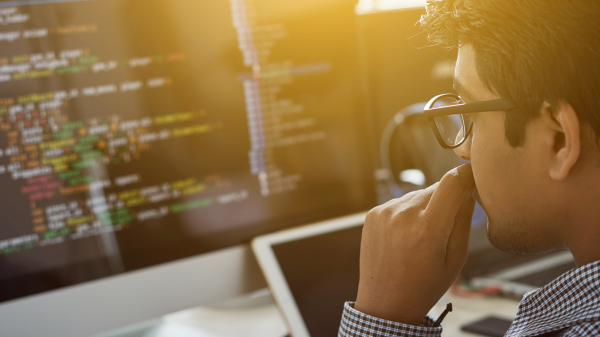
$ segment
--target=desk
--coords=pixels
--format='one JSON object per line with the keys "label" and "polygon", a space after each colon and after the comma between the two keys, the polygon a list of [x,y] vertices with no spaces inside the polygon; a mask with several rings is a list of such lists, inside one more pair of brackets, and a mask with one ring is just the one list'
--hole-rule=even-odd
{"label": "desk", "polygon": [[[284,337],[287,333],[287,329],[267,289],[211,307],[200,307],[168,315],[158,320],[143,323],[108,333],[94,336],[95,337],[249,337]],[[494,315],[502,318],[513,319],[517,313],[518,301],[491,297],[472,298],[458,297],[447,293],[432,310],[431,314],[437,317],[445,308],[447,302],[453,302],[454,311],[447,316],[443,323],[444,329],[443,336],[452,337],[462,336],[467,337],[480,335],[459,331],[462,325],[473,322],[490,315]]]}
{"label": "desk", "polygon": [[444,330],[442,336],[446,337],[459,337],[479,336],[481,335],[461,331],[460,327],[464,325],[492,315],[510,320],[513,320],[518,310],[518,301],[508,299],[493,297],[466,298],[446,294],[434,308],[431,313],[436,318],[446,307],[446,303],[453,302],[453,312],[449,313],[443,322]]}

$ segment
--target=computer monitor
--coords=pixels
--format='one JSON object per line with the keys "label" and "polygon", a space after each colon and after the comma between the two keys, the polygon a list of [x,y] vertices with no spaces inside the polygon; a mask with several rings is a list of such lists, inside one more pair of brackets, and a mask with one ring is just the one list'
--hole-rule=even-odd
{"label": "computer monitor", "polygon": [[293,2],[273,0],[200,1],[196,0],[120,0],[52,1],[0,1],[0,256],[0,336],[54,335],[63,337],[89,335],[261,288],[265,285],[245,243],[258,234],[368,209],[376,204],[355,24],[354,0],[306,0]]}

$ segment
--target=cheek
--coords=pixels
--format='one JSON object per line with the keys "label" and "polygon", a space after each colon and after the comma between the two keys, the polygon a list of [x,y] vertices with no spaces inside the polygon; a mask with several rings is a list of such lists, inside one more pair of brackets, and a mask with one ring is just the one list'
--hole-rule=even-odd
{"label": "cheek", "polygon": [[472,166],[481,204],[489,218],[491,224],[502,226],[510,223],[519,225],[521,229],[525,228],[541,235],[547,232],[550,224],[557,221],[556,206],[560,200],[552,197],[551,181],[547,169],[548,163],[542,143],[530,140],[541,138],[536,134],[533,124],[527,127],[527,138],[523,147],[512,148],[505,138],[503,122],[490,123],[487,129],[484,125],[474,132],[471,147],[471,158]]}
{"label": "cheek", "polygon": [[471,154],[471,160],[476,184],[482,205],[490,217],[495,209],[498,209],[503,200],[506,200],[507,189],[505,187],[510,184],[509,177],[506,173],[507,169],[506,162],[500,159],[497,152],[493,155],[494,151],[490,148],[487,150],[483,149],[478,145],[472,146]]}
{"label": "cheek", "polygon": [[474,134],[471,149],[471,161],[477,188],[482,206],[491,220],[505,222],[511,219],[507,219],[519,213],[519,207],[522,203],[523,192],[521,189],[526,187],[520,182],[527,170],[518,163],[522,163],[519,151],[511,148],[504,138],[504,127],[499,130],[488,130],[481,128]]}

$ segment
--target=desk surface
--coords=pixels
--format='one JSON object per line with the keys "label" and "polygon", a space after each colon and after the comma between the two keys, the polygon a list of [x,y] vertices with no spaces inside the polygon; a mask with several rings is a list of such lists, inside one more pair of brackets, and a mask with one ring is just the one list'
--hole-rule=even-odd
{"label": "desk surface", "polygon": [[[267,290],[261,293],[255,294],[250,301],[246,298],[223,305],[212,307],[200,307],[169,315],[159,320],[144,323],[131,327],[95,336],[99,337],[166,337],[170,336],[187,337],[283,337],[288,333],[284,323]],[[518,308],[518,301],[492,297],[465,298],[446,294],[430,313],[435,316],[439,315],[445,308],[447,302],[453,302],[454,311],[447,316],[443,323],[444,328],[443,337],[478,336],[480,335],[460,331],[460,327],[491,315],[512,320],[516,315]]]}

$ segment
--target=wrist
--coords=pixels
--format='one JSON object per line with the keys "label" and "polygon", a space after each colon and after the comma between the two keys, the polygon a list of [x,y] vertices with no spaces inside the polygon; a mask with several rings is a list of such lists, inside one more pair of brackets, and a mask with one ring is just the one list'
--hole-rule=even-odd
{"label": "wrist", "polygon": [[354,308],[362,313],[381,319],[414,326],[421,326],[422,323],[430,309],[423,308],[421,303],[412,303],[408,301],[404,301],[394,296],[386,296],[382,298],[378,296],[364,296],[359,293]]}

